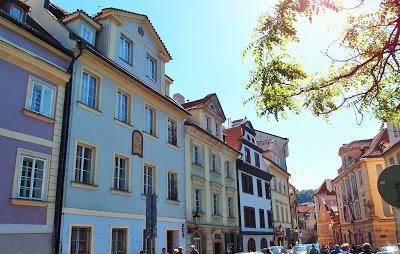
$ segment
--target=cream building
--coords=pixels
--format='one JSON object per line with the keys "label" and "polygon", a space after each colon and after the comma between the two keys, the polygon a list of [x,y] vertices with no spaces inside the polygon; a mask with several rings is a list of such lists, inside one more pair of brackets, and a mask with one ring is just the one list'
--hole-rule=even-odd
{"label": "cream building", "polygon": [[217,254],[226,253],[236,253],[238,249],[238,238],[239,228],[237,200],[236,167],[235,163],[239,152],[224,143],[222,125],[226,119],[216,94],[210,94],[201,99],[185,103],[183,96],[176,94],[173,98],[191,113],[191,117],[185,122],[185,133],[186,205],[187,226],[189,230],[186,249],[188,251],[191,244],[196,245],[200,254],[211,253]]}

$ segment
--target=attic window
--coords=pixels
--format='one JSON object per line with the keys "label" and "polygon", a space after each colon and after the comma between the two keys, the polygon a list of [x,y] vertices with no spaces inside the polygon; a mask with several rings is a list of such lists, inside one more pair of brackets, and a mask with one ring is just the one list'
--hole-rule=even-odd
{"label": "attic window", "polygon": [[215,110],[215,106],[212,104],[211,103],[210,108],[213,110]]}
{"label": "attic window", "polygon": [[139,35],[143,37],[144,36],[144,32],[143,28],[139,26],[138,29],[138,31]]}
{"label": "attic window", "polygon": [[11,4],[10,9],[10,15],[16,19],[21,22],[23,21],[23,15],[24,13],[23,9],[13,4]]}
{"label": "attic window", "polygon": [[93,31],[87,26],[83,24],[81,24],[81,37],[85,40],[90,43],[93,43]]}

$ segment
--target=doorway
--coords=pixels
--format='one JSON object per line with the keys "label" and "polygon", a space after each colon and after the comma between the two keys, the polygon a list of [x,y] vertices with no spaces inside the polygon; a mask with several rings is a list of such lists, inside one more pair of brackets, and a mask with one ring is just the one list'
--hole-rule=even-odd
{"label": "doorway", "polygon": [[179,231],[177,230],[167,230],[167,246],[166,246],[168,254],[169,253],[173,253],[174,248],[180,247],[179,246]]}
{"label": "doorway", "polygon": [[215,242],[214,245],[214,254],[222,254],[222,250],[221,248],[222,246],[220,242]]}

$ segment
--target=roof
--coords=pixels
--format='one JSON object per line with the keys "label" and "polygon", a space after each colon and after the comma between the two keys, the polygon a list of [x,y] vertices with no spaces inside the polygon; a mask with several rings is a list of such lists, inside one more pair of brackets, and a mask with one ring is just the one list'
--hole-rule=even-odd
{"label": "roof", "polygon": [[264,156],[262,157],[267,160],[268,160],[268,161],[279,169],[290,177],[292,175],[287,171],[285,170],[280,166],[276,163],[270,159]]}
{"label": "roof", "polygon": [[256,132],[258,132],[273,136],[281,139],[288,140],[290,139],[283,137],[273,134],[263,131],[259,130],[256,130]]}
{"label": "roof", "polygon": [[48,9],[57,19],[61,20],[70,14],[69,13],[69,12],[56,5],[52,3],[49,3],[48,8]]}
{"label": "roof", "polygon": [[340,148],[339,151],[339,155],[340,155],[346,151],[350,150],[357,149],[361,150],[366,148],[367,147],[371,144],[372,139],[365,139],[361,140],[357,140],[351,141],[351,142],[347,144],[343,144]]}
{"label": "roof", "polygon": [[94,20],[93,17],[92,17],[83,10],[81,9],[79,9],[69,14],[62,19],[63,22],[66,23],[70,22],[77,19],[77,18],[81,17],[87,22],[90,24],[98,31],[101,29],[101,24]]}
{"label": "roof", "polygon": [[312,203],[304,203],[297,206],[297,211],[300,213],[309,213],[315,211],[315,205]]}
{"label": "roof", "polygon": [[314,195],[322,194],[324,193],[328,195],[336,195],[336,192],[333,190],[332,181],[331,179],[325,179],[318,189],[314,192]]}
{"label": "roof", "polygon": [[95,20],[99,19],[101,15],[108,11],[115,11],[122,12],[128,14],[139,16],[144,18],[150,25],[150,26],[154,32],[159,41],[160,41],[163,48],[168,55],[171,60],[172,58],[172,57],[161,38],[154,27],[147,15],[137,13],[117,8],[109,7],[103,9],[93,17]]}
{"label": "roof", "polygon": [[61,44],[53,37],[43,28],[28,15],[26,21],[26,23],[20,22],[14,18],[4,11],[0,9],[0,17],[4,18],[33,35],[38,38],[61,51],[62,52],[69,56],[73,56],[73,52],[67,49]]}
{"label": "roof", "polygon": [[202,107],[210,100],[214,97],[217,101],[218,105],[221,110],[222,116],[225,121],[226,119],[226,117],[220,102],[216,93],[211,93],[200,99],[192,101],[187,102],[182,104],[182,107],[188,110],[197,108]]}
{"label": "roof", "polygon": [[241,125],[227,129],[224,129],[223,134],[224,132],[225,137],[225,141],[228,145],[237,150],[240,150],[241,146],[241,141],[242,133],[243,133]]}

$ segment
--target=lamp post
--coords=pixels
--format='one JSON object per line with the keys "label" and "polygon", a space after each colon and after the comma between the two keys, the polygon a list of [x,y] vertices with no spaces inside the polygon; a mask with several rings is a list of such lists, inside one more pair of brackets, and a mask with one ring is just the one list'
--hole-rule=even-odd
{"label": "lamp post", "polygon": [[195,231],[197,231],[198,226],[200,217],[201,217],[197,210],[196,210],[195,214],[193,216],[195,227]]}

